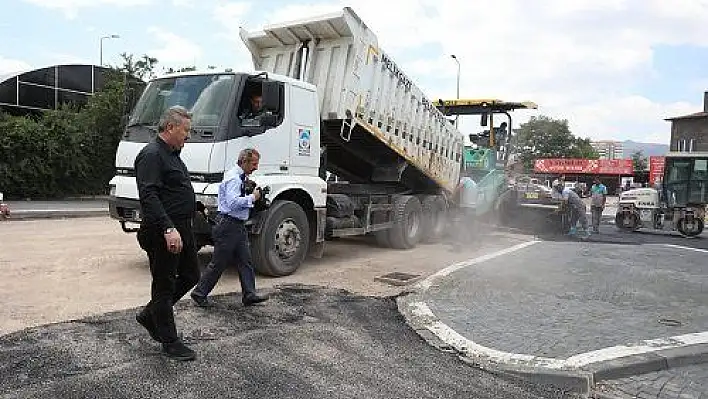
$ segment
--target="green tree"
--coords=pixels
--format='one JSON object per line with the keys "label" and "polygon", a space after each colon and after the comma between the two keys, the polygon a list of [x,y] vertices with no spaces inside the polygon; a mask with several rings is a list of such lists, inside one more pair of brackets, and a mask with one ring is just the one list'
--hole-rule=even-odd
{"label": "green tree", "polygon": [[533,169],[534,160],[541,158],[577,158],[598,159],[599,155],[592,146],[589,138],[579,138],[573,135],[566,119],[555,119],[542,115],[537,117],[531,117],[529,121],[520,125],[515,131],[513,141],[515,150],[519,153],[526,170]]}
{"label": "green tree", "polygon": [[184,72],[196,71],[196,66],[189,66],[185,67],[175,68],[170,67],[165,70],[164,71],[165,74],[170,74]]}
{"label": "green tree", "polygon": [[647,159],[644,155],[642,150],[636,150],[631,156],[632,161],[633,165],[633,169],[635,173],[639,172],[643,172],[648,169],[648,164]]}
{"label": "green tree", "polygon": [[114,69],[123,72],[130,76],[133,76],[141,80],[145,80],[153,78],[156,76],[154,72],[156,66],[158,62],[156,58],[145,55],[138,59],[134,59],[134,55],[125,53],[121,53],[122,63],[112,69]]}

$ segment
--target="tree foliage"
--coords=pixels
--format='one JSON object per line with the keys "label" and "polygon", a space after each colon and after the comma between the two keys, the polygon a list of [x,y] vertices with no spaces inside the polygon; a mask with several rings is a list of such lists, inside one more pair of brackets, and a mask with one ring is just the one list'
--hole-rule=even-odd
{"label": "tree foliage", "polygon": [[516,131],[513,139],[514,147],[519,154],[526,170],[533,169],[534,160],[542,158],[579,158],[596,159],[600,156],[591,145],[590,139],[577,137],[572,134],[566,119],[559,120],[542,115],[531,117],[529,121],[520,125]]}
{"label": "tree foliage", "polygon": [[135,61],[133,54],[121,53],[120,56],[122,59],[122,64],[113,68],[119,71],[127,73],[129,76],[133,76],[141,80],[147,80],[155,77],[154,70],[158,61],[156,58],[145,55]]}
{"label": "tree foliage", "polygon": [[631,156],[633,166],[634,173],[643,172],[648,169],[648,163],[646,158],[644,155],[642,150],[636,150]]}
{"label": "tree foliage", "polygon": [[124,56],[124,65],[112,68],[101,91],[95,93],[81,109],[71,104],[66,104],[55,110],[44,111],[38,114],[26,116],[11,116],[0,112],[0,190],[9,198],[58,198],[71,195],[93,195],[107,193],[108,183],[114,172],[115,153],[123,131],[123,116],[128,113],[130,106],[142,89],[144,82],[138,81],[130,75],[145,77],[150,76],[157,60],[146,56],[136,61],[131,56]]}

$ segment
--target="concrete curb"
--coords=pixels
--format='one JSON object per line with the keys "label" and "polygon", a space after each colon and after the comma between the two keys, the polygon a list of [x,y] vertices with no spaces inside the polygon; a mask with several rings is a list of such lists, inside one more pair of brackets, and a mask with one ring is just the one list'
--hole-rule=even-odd
{"label": "concrete curb", "polygon": [[4,221],[8,222],[13,221],[23,221],[45,219],[53,219],[76,218],[86,217],[109,216],[109,212],[107,208],[91,208],[87,209],[71,209],[49,210],[43,210],[39,209],[35,210],[23,210],[11,211],[10,217],[1,221],[0,222]]}
{"label": "concrete curb", "polygon": [[452,265],[422,280],[397,297],[397,307],[409,326],[431,345],[443,351],[457,354],[465,363],[490,372],[522,378],[543,385],[549,385],[578,394],[601,394],[592,391],[597,382],[611,380],[684,366],[708,363],[708,332],[690,334],[662,339],[649,340],[627,346],[618,346],[572,356],[567,359],[545,358],[537,356],[504,352],[482,346],[462,336],[443,323],[428,307],[425,301],[425,293],[434,283],[435,279],[449,275],[457,270],[522,248],[538,241],[531,241],[495,253]]}
{"label": "concrete curb", "polygon": [[439,320],[415,313],[411,305],[420,300],[421,289],[417,289],[407,292],[397,298],[398,308],[409,326],[430,345],[444,352],[454,353],[464,362],[472,366],[494,374],[519,378],[541,385],[550,385],[574,393],[585,394],[589,392],[594,384],[592,374],[581,370],[564,370],[539,368],[518,364],[514,361],[502,362],[496,361],[473,349],[460,345],[452,345],[442,339],[433,332],[430,326]]}
{"label": "concrete curb", "polygon": [[592,374],[595,381],[604,381],[617,379],[654,372],[663,371],[679,367],[708,363],[708,344],[696,344],[686,346],[627,356],[605,361],[590,364],[580,369]]}

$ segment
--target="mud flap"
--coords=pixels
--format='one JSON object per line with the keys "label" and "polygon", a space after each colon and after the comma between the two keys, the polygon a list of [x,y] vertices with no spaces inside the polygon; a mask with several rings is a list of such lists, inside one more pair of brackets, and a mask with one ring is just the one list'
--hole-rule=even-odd
{"label": "mud flap", "polygon": [[315,229],[314,234],[310,235],[315,239],[310,243],[309,252],[309,256],[313,258],[319,259],[323,256],[325,248],[325,233],[327,212],[326,208],[316,208],[316,218]]}
{"label": "mud flap", "polygon": [[309,252],[309,256],[316,259],[320,259],[323,257],[326,241],[321,241],[323,242],[316,242],[311,244]]}

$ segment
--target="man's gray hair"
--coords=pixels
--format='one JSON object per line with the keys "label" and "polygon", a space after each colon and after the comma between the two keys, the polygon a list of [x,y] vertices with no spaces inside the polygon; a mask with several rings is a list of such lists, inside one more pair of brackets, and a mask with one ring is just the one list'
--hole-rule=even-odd
{"label": "man's gray hair", "polygon": [[161,117],[158,126],[158,131],[163,132],[166,128],[167,124],[180,125],[182,124],[184,119],[191,119],[192,117],[191,113],[184,107],[179,105],[174,105],[176,106],[172,106],[165,111]]}
{"label": "man's gray hair", "polygon": [[252,148],[247,148],[242,150],[241,150],[238,157],[237,164],[238,165],[240,166],[244,164],[244,162],[249,161],[255,157],[256,157],[260,158],[260,154],[256,149]]}

